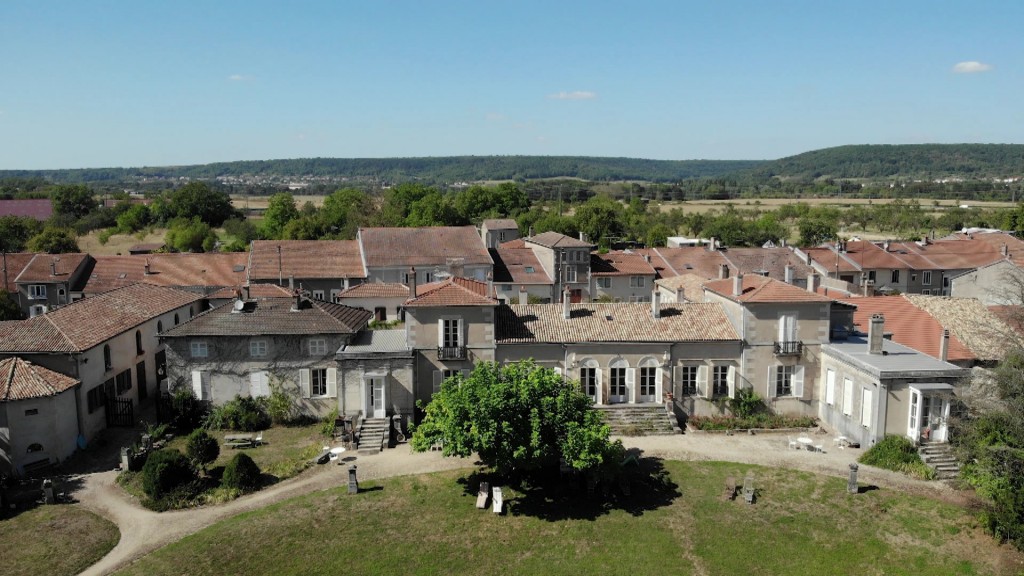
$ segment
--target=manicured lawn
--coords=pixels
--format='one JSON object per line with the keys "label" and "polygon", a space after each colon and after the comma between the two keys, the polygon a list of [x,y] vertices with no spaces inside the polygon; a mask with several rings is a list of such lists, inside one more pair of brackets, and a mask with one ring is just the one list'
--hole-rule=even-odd
{"label": "manicured lawn", "polygon": [[6,576],[74,575],[97,561],[111,550],[118,542],[120,533],[114,524],[76,505],[52,505],[38,507],[0,521],[0,572]]}
{"label": "manicured lawn", "polygon": [[[981,533],[965,510],[936,500],[880,489],[849,496],[843,480],[799,472],[726,463],[663,462],[669,483],[634,483],[631,496],[604,507],[587,498],[585,489],[574,487],[555,493],[537,491],[513,492],[506,488],[507,515],[499,516],[473,508],[475,498],[463,485],[477,486],[469,471],[398,478],[362,486],[364,493],[350,497],[342,488],[299,498],[227,520],[157,552],[128,568],[124,574],[180,574],[186,565],[189,574],[623,574],[776,574],[820,576],[824,574],[985,574],[1016,573],[1011,564],[1020,557]],[[755,505],[720,499],[726,476],[734,476],[741,482],[748,470],[754,471],[760,496]]]}

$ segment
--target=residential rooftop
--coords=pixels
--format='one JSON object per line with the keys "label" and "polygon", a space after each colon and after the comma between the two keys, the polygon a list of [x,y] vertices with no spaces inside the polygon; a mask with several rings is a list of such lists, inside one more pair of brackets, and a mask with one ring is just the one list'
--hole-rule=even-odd
{"label": "residential rooftop", "polygon": [[463,277],[451,277],[445,280],[422,285],[417,287],[416,296],[405,302],[405,308],[428,307],[494,306],[498,304],[497,300],[493,298],[493,289],[485,283]]}
{"label": "residential rooftop", "polygon": [[408,286],[399,283],[371,282],[367,282],[352,286],[342,291],[338,296],[340,298],[362,298],[385,299],[393,299],[400,298],[404,300],[410,298],[410,290]]}
{"label": "residential rooftop", "polygon": [[[880,314],[884,316],[884,332],[893,334],[893,341],[936,358],[940,357],[940,344],[944,327],[939,321],[922,309],[914,305],[912,301],[900,295],[845,299],[841,301],[855,306],[854,323],[862,332],[869,328],[871,315]],[[947,351],[947,359],[951,362],[972,362],[978,358],[959,340],[955,334],[951,334]]]}
{"label": "residential rooftop", "polygon": [[493,275],[493,281],[498,284],[552,284],[552,280],[541,265],[534,252],[520,242],[520,248],[507,247],[514,242],[502,243],[498,248],[490,250],[491,255],[494,262]]}
{"label": "residential rooftop", "polygon": [[236,310],[234,302],[228,302],[195,317],[162,333],[161,337],[230,336],[288,335],[344,334],[352,334],[364,328],[373,315],[370,311],[339,304],[301,298],[301,306],[296,310],[296,298],[267,298],[247,301],[242,311]]}
{"label": "residential rooftop", "polygon": [[419,266],[444,264],[458,258],[462,265],[492,265],[493,263],[476,228],[472,226],[458,227],[384,227],[362,228],[357,232],[366,267],[382,268],[397,267],[405,268]]}
{"label": "residential rooftop", "polygon": [[342,357],[351,356],[383,355],[401,354],[411,356],[412,352],[406,341],[406,332],[402,329],[391,329],[389,330],[366,330],[361,332],[348,344],[338,351],[338,355]]}
{"label": "residential rooftop", "polygon": [[249,256],[245,253],[161,253],[115,256],[98,256],[83,290],[84,294],[97,294],[135,283],[143,283],[164,286],[214,288],[242,286],[248,281],[246,273]]}
{"label": "residential rooftop", "polygon": [[361,278],[367,277],[359,244],[356,240],[253,240],[249,255],[249,279],[256,281],[276,281],[287,282],[289,278],[300,279],[310,279],[321,278],[328,279]]}
{"label": "residential rooftop", "polygon": [[746,303],[782,303],[805,302],[832,302],[832,298],[791,285],[781,281],[758,275],[743,275],[741,282],[741,292],[738,296],[734,294],[735,278],[730,278],[706,282],[703,286],[706,290],[735,301]]}
{"label": "residential rooftop", "polygon": [[33,364],[18,357],[14,357],[0,360],[0,403],[21,400],[46,397],[55,395],[77,386],[80,382],[76,379]]}
{"label": "residential rooftop", "polygon": [[970,371],[948,362],[944,362],[917,350],[883,338],[883,354],[869,354],[868,349],[867,338],[859,333],[844,341],[834,341],[821,345],[821,353],[832,356],[851,364],[879,378],[921,377],[961,377],[967,375]]}
{"label": "residential rooftop", "polygon": [[87,253],[41,254],[35,254],[14,281],[19,284],[32,283],[46,283],[67,282],[71,277],[83,264],[91,260],[91,256]]}
{"label": "residential rooftop", "polygon": [[630,251],[610,251],[604,254],[592,253],[590,259],[591,274],[597,276],[610,276],[655,275],[655,271],[644,255]]}

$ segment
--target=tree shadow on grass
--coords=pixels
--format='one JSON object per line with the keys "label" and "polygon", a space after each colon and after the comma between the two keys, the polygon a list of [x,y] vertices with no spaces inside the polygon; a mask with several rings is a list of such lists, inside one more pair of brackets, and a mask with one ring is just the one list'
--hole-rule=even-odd
{"label": "tree shadow on grass", "polygon": [[654,457],[642,457],[637,450],[634,459],[623,466],[618,479],[594,483],[581,474],[542,471],[523,478],[501,478],[491,471],[479,470],[458,479],[467,495],[476,497],[481,482],[488,482],[491,487],[497,486],[508,487],[508,491],[503,490],[503,497],[507,513],[513,516],[529,516],[553,522],[563,520],[594,520],[615,510],[621,510],[637,516],[669,505],[682,494],[664,467],[663,459]]}

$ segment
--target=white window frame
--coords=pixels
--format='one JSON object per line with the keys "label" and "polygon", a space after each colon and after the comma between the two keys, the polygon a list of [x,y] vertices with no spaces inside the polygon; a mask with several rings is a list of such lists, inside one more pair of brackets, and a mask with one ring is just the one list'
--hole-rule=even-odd
{"label": "white window frame", "polygon": [[798,341],[798,314],[795,312],[785,312],[779,314],[778,327],[778,342],[793,342]]}
{"label": "white window frame", "polygon": [[900,281],[900,270],[898,269],[893,269],[891,272],[890,279],[891,277],[891,283],[899,283]]}
{"label": "white window frame", "polygon": [[340,303],[340,297],[341,289],[331,289],[330,294],[330,301],[334,303]]}
{"label": "white window frame", "polygon": [[205,358],[209,357],[209,344],[205,341],[190,341],[190,352],[192,358]]}
{"label": "white window frame", "polygon": [[932,282],[932,271],[922,271],[922,284],[931,286]]}
{"label": "white window frame", "polygon": [[581,389],[584,394],[591,398],[597,399],[600,398],[600,367],[596,361],[592,359],[586,359],[581,362],[579,370]]}
{"label": "white window frame", "polygon": [[700,394],[699,383],[699,366],[695,364],[686,364],[677,367],[677,371],[680,395],[683,396],[696,396]]}
{"label": "white window frame", "polygon": [[773,396],[793,396],[793,380],[795,367],[791,365],[776,365],[774,372],[774,385]]}
{"label": "white window frame", "polygon": [[565,283],[577,283],[577,277],[578,279],[577,270],[575,265],[567,265],[564,269],[564,279]]}
{"label": "white window frame", "polygon": [[39,304],[34,305],[30,306],[30,317],[35,317],[47,313],[47,306]]}
{"label": "white window frame", "polygon": [[327,397],[327,368],[312,368],[310,371],[310,397],[314,398]]}
{"label": "white window frame", "polygon": [[848,417],[853,415],[853,391],[854,385],[852,379],[848,378],[844,378],[843,387],[843,405],[842,410],[844,415]]}
{"label": "white window frame", "polygon": [[610,289],[612,286],[612,281],[611,277],[597,277],[597,287],[604,289]]}
{"label": "white window frame", "polygon": [[265,340],[250,340],[250,357],[257,358],[262,358],[267,356],[268,350],[268,342]]}
{"label": "white window frame", "polygon": [[310,356],[325,355],[327,352],[326,338],[312,338],[308,340],[307,349]]}
{"label": "white window frame", "polygon": [[45,300],[47,297],[47,290],[45,284],[33,284],[28,286],[28,300]]}
{"label": "white window frame", "polygon": [[646,287],[646,278],[643,276],[630,276],[630,288],[642,288]]}
{"label": "white window frame", "polygon": [[931,290],[927,288],[923,289],[922,290],[922,294],[925,295],[931,295]]}
{"label": "white window frame", "polygon": [[324,290],[313,290],[312,292],[312,296],[314,300],[316,300],[323,301],[324,299],[325,294]]}
{"label": "white window frame", "polygon": [[[454,317],[439,318],[438,327],[438,346],[445,348],[452,348],[465,346],[464,342],[465,338],[463,331],[464,326],[462,318]],[[454,342],[448,339],[450,336],[454,336]]]}
{"label": "white window frame", "polygon": [[[733,372],[734,367],[729,364],[716,364],[712,366],[711,375],[711,379],[709,385],[710,397],[726,397],[730,396],[730,376]],[[724,388],[725,392],[721,392]]]}
{"label": "white window frame", "polygon": [[832,369],[827,369],[826,374],[826,389],[825,394],[826,404],[831,406],[835,406],[835,403],[836,372]]}

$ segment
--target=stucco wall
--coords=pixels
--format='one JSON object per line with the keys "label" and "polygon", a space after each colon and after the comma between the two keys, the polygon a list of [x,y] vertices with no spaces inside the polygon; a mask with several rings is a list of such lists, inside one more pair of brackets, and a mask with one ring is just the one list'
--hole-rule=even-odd
{"label": "stucco wall", "polygon": [[413,368],[413,357],[408,358],[364,358],[339,361],[339,411],[348,416],[365,415],[368,402],[368,393],[365,382],[368,376],[384,377],[385,389],[384,402],[387,415],[401,415],[407,418],[413,415],[415,406]]}
{"label": "stucco wall", "polygon": [[[6,469],[22,475],[24,465],[42,460],[57,464],[72,455],[77,447],[77,422],[65,415],[75,413],[75,394],[73,389],[55,396],[0,403],[0,452],[7,452],[0,456],[0,471]],[[40,444],[44,450],[28,453],[28,447],[34,444]],[[29,416],[26,411],[37,411]]]}

